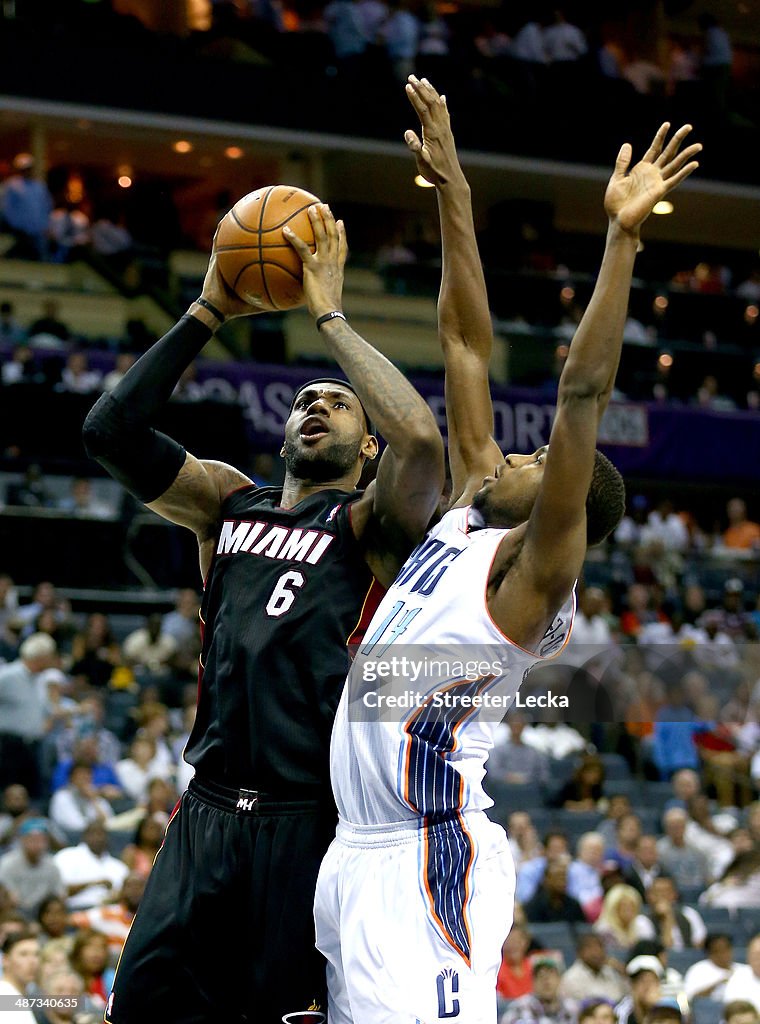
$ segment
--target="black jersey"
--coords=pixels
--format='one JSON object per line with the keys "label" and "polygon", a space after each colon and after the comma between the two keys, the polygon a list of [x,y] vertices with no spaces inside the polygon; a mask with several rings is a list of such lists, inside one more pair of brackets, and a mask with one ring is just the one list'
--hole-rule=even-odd
{"label": "black jersey", "polygon": [[288,510],[280,507],[281,489],[246,487],[231,493],[222,504],[221,527],[211,568],[206,579],[201,610],[203,636],[197,717],[184,755],[198,775],[233,788],[252,788],[278,797],[329,786],[329,743],[334,716],[349,665],[347,642],[364,628],[382,595],[350,526],[350,504],[362,494],[329,489],[310,495]]}

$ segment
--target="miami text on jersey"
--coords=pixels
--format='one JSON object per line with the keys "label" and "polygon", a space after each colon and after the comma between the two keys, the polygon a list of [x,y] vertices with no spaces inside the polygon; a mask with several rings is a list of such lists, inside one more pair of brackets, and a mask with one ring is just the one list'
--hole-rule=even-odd
{"label": "miami text on jersey", "polygon": [[276,559],[317,564],[335,538],[333,534],[326,533],[316,530],[306,530],[273,525],[258,521],[245,521],[225,520],[222,525],[216,555],[235,554],[239,552]]}

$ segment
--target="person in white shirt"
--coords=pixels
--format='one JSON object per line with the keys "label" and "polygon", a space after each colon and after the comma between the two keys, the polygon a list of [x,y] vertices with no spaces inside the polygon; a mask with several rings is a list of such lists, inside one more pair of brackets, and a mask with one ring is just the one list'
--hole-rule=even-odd
{"label": "person in white shirt", "polygon": [[2,978],[0,978],[0,1004],[3,1010],[2,1017],[3,1024],[35,1024],[36,1018],[30,1009],[11,1009],[14,997],[19,998],[25,995],[28,987],[35,978],[40,965],[39,943],[34,932],[24,929],[7,934],[2,946]]}
{"label": "person in white shirt", "polygon": [[729,934],[716,932],[707,934],[704,946],[707,957],[688,968],[684,977],[684,990],[690,1002],[697,998],[708,998],[718,1001],[723,1001],[727,982],[731,977],[737,966],[733,959],[733,939]]}
{"label": "person in white shirt", "polygon": [[130,756],[117,762],[115,771],[121,785],[129,796],[137,803],[144,802],[147,798],[147,789],[151,780],[156,777],[167,778],[169,774],[164,763],[156,759],[156,743],[151,737],[138,734],[132,742],[130,749]]}
{"label": "person in white shirt", "polygon": [[588,46],[584,35],[580,28],[568,22],[562,10],[558,9],[554,12],[554,23],[543,30],[543,42],[544,50],[549,61],[555,63],[564,63],[573,62],[577,60],[588,52]]}
{"label": "person in white shirt", "polygon": [[738,1000],[745,1000],[753,1005],[760,1012],[760,934],[756,934],[749,943],[747,949],[747,964],[740,964],[735,966],[735,970],[726,984],[723,1000],[725,1004]]}
{"label": "person in white shirt", "polygon": [[569,647],[580,646],[588,649],[589,658],[593,652],[607,650],[613,641],[610,627],[603,615],[605,603],[604,591],[596,587],[586,587],[579,598],[579,604],[569,642]]}
{"label": "person in white shirt", "polygon": [[108,833],[102,824],[95,822],[88,826],[83,835],[83,841],[76,846],[65,848],[54,855],[54,859],[67,889],[67,905],[70,910],[84,910],[111,900],[114,894],[119,892],[129,872],[126,864],[108,853],[107,846]]}
{"label": "person in white shirt", "polygon": [[73,832],[80,832],[92,821],[105,821],[113,815],[113,810],[105,798],[99,796],[92,782],[92,767],[84,762],[75,762],[72,766],[67,785],[56,791],[50,802],[49,811],[52,821],[61,828]]}

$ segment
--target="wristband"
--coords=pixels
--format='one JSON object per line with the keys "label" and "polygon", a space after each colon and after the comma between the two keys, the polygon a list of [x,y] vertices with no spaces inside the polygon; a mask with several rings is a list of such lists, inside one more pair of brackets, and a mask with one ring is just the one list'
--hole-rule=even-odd
{"label": "wristband", "polygon": [[195,302],[206,309],[218,320],[223,324],[225,323],[225,316],[212,304],[202,297],[198,297]]}
{"label": "wristband", "polygon": [[316,328],[319,330],[323,324],[334,319],[339,318],[345,321],[347,319],[341,311],[337,310],[334,310],[319,317],[315,323]]}

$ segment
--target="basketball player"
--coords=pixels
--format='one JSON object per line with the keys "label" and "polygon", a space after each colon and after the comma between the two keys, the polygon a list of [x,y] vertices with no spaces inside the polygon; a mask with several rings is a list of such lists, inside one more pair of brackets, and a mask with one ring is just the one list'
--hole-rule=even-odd
{"label": "basketball player", "polygon": [[488,369],[492,338],[488,304],[474,233],[468,186],[457,160],[445,103],[427,82],[411,78],[407,92],[422,121],[422,138],[406,133],[420,173],[437,186],[445,260],[439,303],[439,331],[444,352],[453,503],[410,557],[377,610],[360,644],[337,712],[331,747],[331,774],[340,816],[337,835],[321,867],[315,902],[318,946],[328,958],[329,1024],[429,1024],[444,1020],[491,1024],[496,1020],[496,979],[502,943],[511,926],[515,879],[506,834],[483,813],[490,804],[480,785],[497,724],[529,665],[559,652],[569,636],[574,608],[574,587],[589,544],[600,542],[616,525],[624,510],[624,482],[609,461],[595,450],[598,424],[616,377],[639,227],[656,202],[694,170],[697,145],[678,152],[689,127],[684,127],[665,145],[669,125],[663,125],[642,161],[630,170],[631,146],[622,146],[604,201],[609,223],[605,254],[593,296],[575,336],[562,377],[549,445],[529,455],[503,455],[494,443]]}
{"label": "basketball player", "polygon": [[[203,636],[197,717],[184,755],[196,773],[170,822],[121,958],[105,1019],[116,1024],[279,1023],[284,1015],[325,1006],[324,962],[314,947],[313,897],[319,863],[334,832],[336,816],[329,788],[329,735],[348,664],[347,640],[360,634],[378,598],[427,527],[443,487],[443,444],[431,411],[401,373],[350,328],[340,309],[347,242],[343,225],[322,205],[310,208],[317,253],[290,234],[303,260],[305,300],[328,349],[350,380],[323,378],[306,385],[294,396],[282,449],[286,470],[283,488],[256,488],[248,477],[228,464],[199,460],[152,426],[183,372],[224,320],[257,312],[227,291],[212,255],[201,296],[172,330],[135,363],[111,395],[100,398],[86,419],[84,436],[88,452],[150,509],[196,533],[205,585],[201,611]],[[362,492],[355,489],[364,463],[378,453],[370,419],[388,440],[374,482]]]}

